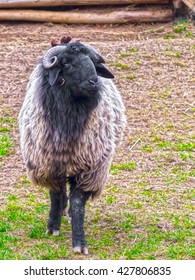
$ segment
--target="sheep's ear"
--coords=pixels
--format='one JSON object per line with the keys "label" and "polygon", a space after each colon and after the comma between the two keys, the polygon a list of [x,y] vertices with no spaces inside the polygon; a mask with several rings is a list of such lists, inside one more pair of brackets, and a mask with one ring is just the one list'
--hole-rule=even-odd
{"label": "sheep's ear", "polygon": [[95,66],[97,73],[97,75],[102,77],[110,79],[114,78],[114,76],[110,70],[108,70],[105,66],[100,63],[101,64],[96,64]]}
{"label": "sheep's ear", "polygon": [[61,68],[57,67],[53,67],[55,68],[50,68],[49,71],[49,84],[52,86],[55,84],[58,78],[61,71]]}

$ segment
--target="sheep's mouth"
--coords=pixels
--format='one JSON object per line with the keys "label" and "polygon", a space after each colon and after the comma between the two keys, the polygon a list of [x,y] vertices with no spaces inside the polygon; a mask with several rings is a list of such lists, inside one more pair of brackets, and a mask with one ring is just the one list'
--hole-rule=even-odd
{"label": "sheep's mouth", "polygon": [[88,98],[86,97],[91,97],[97,94],[98,92],[98,90],[93,88],[94,89],[89,89],[83,88],[85,89],[80,88],[77,92],[76,96],[77,94],[77,96],[85,98],[85,97]]}
{"label": "sheep's mouth", "polygon": [[85,92],[90,94],[91,92],[92,94],[98,91],[99,89],[99,82],[97,82],[95,83],[89,80],[87,81],[81,82],[80,87],[80,89],[84,94]]}

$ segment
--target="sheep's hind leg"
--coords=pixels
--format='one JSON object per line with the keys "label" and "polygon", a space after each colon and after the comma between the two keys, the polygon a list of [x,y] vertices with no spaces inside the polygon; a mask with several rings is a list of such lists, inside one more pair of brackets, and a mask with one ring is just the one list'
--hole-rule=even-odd
{"label": "sheep's hind leg", "polygon": [[79,253],[88,254],[88,247],[87,243],[85,239],[84,225],[85,207],[86,202],[90,195],[89,191],[88,193],[82,191],[82,189],[78,188],[71,188],[70,197],[70,210],[72,229],[72,239],[73,249],[75,253]]}
{"label": "sheep's hind leg", "polygon": [[61,218],[63,214],[64,209],[67,207],[67,200],[66,190],[63,188],[61,188],[59,192],[58,192],[51,190],[50,191],[50,196],[51,206],[49,215],[49,219],[46,232],[47,234],[51,234],[55,236],[58,236],[60,231],[61,222]]}

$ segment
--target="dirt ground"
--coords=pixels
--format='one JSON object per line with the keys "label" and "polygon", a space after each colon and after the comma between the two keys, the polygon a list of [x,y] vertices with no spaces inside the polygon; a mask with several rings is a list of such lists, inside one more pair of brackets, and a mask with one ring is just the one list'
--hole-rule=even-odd
{"label": "dirt ground", "polygon": [[[194,46],[194,37],[190,38],[186,38],[179,34],[174,33],[173,39],[168,40],[162,39],[173,32],[174,23],[160,24],[125,25],[103,26],[76,26],[51,24],[7,23],[0,23],[0,50],[1,54],[0,58],[1,66],[0,68],[1,76],[0,88],[1,116],[7,116],[17,118],[22,102],[24,96],[28,78],[39,57],[50,47],[50,42],[53,38],[59,39],[64,35],[69,34],[91,44],[102,53],[106,60],[113,70],[116,78],[115,80],[118,87],[122,94],[127,110],[127,115],[129,120],[125,139],[123,145],[123,155],[119,160],[130,157],[140,156],[136,154],[136,145],[129,156],[129,148],[142,136],[138,132],[149,134],[151,122],[156,122],[156,126],[160,129],[164,116],[162,116],[161,106],[167,106],[167,114],[169,114],[166,121],[178,126],[178,129],[182,131],[181,116],[189,115],[194,103],[194,67],[195,61],[194,56],[194,52],[189,53],[189,48]],[[23,173],[23,166],[18,149],[18,132],[16,127],[13,135],[16,141],[16,154],[12,154],[4,160],[2,174],[1,190],[12,188],[17,175]],[[154,95],[157,100],[162,94],[163,90],[166,98],[166,91],[170,101],[168,105],[162,103],[162,100],[156,101],[158,108],[154,111],[147,99]],[[188,25],[189,32],[194,32],[194,25]],[[128,55],[129,49],[135,50],[135,55]],[[168,137],[170,139],[176,137],[170,130]],[[193,134],[193,131],[190,125],[189,134]],[[148,168],[152,168],[148,159],[147,164]],[[120,55],[126,52],[128,57]],[[118,60],[125,66],[119,64],[117,68]],[[179,57],[182,52],[182,58]],[[126,70],[126,63],[128,66]]]}
{"label": "dirt ground", "polygon": [[[14,151],[5,157],[0,157],[0,204],[3,204],[8,193],[13,192],[17,180],[26,174],[19,148],[19,137],[17,125],[17,118],[24,96],[28,78],[38,60],[49,47],[52,39],[59,39],[64,35],[68,34],[92,45],[102,54],[106,61],[107,65],[115,75],[115,82],[122,95],[125,104],[128,121],[124,140],[115,157],[108,185],[114,184],[123,189],[131,188],[142,185],[145,189],[166,190],[170,187],[176,186],[178,193],[183,193],[183,189],[193,189],[195,181],[194,160],[194,150],[195,132],[194,128],[195,112],[195,30],[193,23],[188,23],[185,29],[182,24],[172,22],[164,24],[138,24],[103,26],[46,24],[16,23],[0,23],[0,117],[7,117],[15,119],[10,136],[14,142]],[[122,173],[115,172],[114,168],[125,162],[134,162],[137,167],[130,170],[121,167]],[[172,197],[169,202],[172,207],[180,207],[181,198]],[[127,201],[118,195],[120,197],[118,207]],[[187,157],[187,162],[182,158],[181,154]],[[115,211],[112,207],[108,211]],[[179,25],[180,30],[175,29]]]}

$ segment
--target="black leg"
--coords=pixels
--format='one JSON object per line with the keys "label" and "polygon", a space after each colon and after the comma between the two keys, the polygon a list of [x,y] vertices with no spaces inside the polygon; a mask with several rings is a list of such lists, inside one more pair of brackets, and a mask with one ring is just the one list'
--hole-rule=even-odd
{"label": "black leg", "polygon": [[80,188],[75,187],[72,183],[70,193],[70,212],[72,228],[72,240],[73,248],[74,252],[88,254],[88,248],[87,243],[85,239],[84,224],[85,209],[85,205],[87,200],[90,196],[90,192],[85,192]]}
{"label": "black leg", "polygon": [[67,197],[65,187],[61,188],[59,192],[58,192],[51,190],[50,191],[50,196],[51,206],[49,215],[49,219],[47,227],[47,234],[52,234],[56,236],[59,235],[60,228],[61,224],[61,217],[63,213],[63,210],[66,208],[67,204]]}

